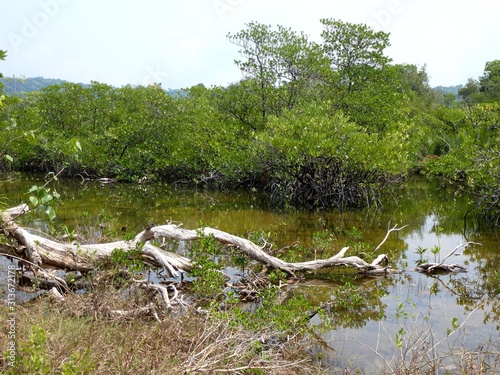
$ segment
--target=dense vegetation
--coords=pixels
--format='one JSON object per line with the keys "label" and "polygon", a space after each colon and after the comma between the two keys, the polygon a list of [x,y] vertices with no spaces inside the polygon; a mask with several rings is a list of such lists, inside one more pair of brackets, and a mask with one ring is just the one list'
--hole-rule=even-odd
{"label": "dense vegetation", "polygon": [[243,186],[266,190],[274,206],[300,206],[310,208],[366,206],[376,202],[380,190],[417,173],[446,185],[474,192],[477,197],[477,212],[494,224],[499,219],[500,163],[499,121],[500,113],[500,60],[487,62],[483,76],[460,87],[458,101],[454,94],[431,89],[425,69],[409,64],[394,64],[384,52],[390,43],[388,34],[365,26],[331,19],[322,19],[322,43],[312,42],[306,34],[281,26],[274,27],[250,22],[243,31],[227,35],[228,41],[240,49],[241,60],[235,62],[245,76],[242,80],[225,87],[206,87],[199,85],[184,89],[186,95],[171,95],[158,85],[114,87],[93,81],[89,86],[64,82],[19,96],[5,94],[0,112],[0,166],[3,171],[64,171],[68,176],[111,177],[129,181],[159,181],[207,184],[231,188]]}

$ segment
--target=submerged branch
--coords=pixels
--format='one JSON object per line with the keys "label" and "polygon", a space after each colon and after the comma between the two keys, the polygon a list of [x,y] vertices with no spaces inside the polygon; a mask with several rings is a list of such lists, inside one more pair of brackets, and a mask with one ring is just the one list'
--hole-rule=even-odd
{"label": "submerged branch", "polygon": [[462,247],[465,249],[473,244],[481,245],[479,243],[471,242],[465,242],[467,243],[462,243],[457,246],[447,255],[443,259],[440,263],[431,263],[429,262],[418,265],[416,268],[417,271],[422,272],[431,273],[435,271],[441,271],[457,273],[458,272],[467,272],[466,268],[460,265],[456,264],[444,264],[445,260],[452,256],[456,251]]}

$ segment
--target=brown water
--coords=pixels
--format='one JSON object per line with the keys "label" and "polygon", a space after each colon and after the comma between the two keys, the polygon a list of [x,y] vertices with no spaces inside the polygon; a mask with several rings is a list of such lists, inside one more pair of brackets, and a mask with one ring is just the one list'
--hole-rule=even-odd
{"label": "brown water", "polygon": [[[201,223],[244,237],[261,230],[270,235],[277,248],[296,242],[306,248],[311,246],[315,232],[325,228],[338,235],[333,248],[317,252],[316,257],[330,257],[351,239],[345,233],[363,233],[359,241],[372,250],[383,240],[389,225],[408,225],[404,230],[392,233],[379,252],[388,254],[392,267],[407,270],[399,275],[374,279],[342,279],[337,273],[330,270],[311,276],[308,281],[295,287],[293,292],[306,295],[308,299],[318,304],[338,299],[340,290],[348,283],[353,283],[353,294],[360,298],[355,305],[337,306],[328,312],[330,328],[317,334],[319,339],[311,341],[311,353],[320,362],[331,367],[334,374],[337,369],[348,367],[359,369],[363,373],[373,373],[399,363],[403,354],[408,362],[415,344],[427,359],[454,353],[445,363],[452,374],[458,359],[465,351],[482,349],[491,367],[490,373],[495,373],[500,351],[500,232],[481,230],[472,218],[463,219],[470,206],[469,198],[438,190],[421,183],[413,183],[385,198],[383,208],[348,212],[279,211],[268,208],[266,198],[256,192],[223,192],[193,189],[182,186],[114,184],[61,180],[54,186],[62,198],[54,207],[57,213],[56,226],[63,224],[70,230],[92,227],[91,234],[98,236],[100,231],[135,234],[149,223],[162,224],[169,220],[182,223],[185,228],[192,229],[199,227]],[[433,261],[442,259],[459,244],[468,241],[482,243],[460,251],[446,262],[467,266],[467,273],[426,276],[411,270],[421,257],[416,250],[427,248],[422,257]],[[34,178],[23,177],[0,185],[0,196],[5,195],[8,207],[27,200],[29,187],[43,182]],[[35,230],[48,231],[48,222],[42,216],[29,219],[25,224]],[[369,262],[377,255],[366,251]],[[429,250],[436,246],[440,249],[435,255]],[[317,316],[312,323],[319,324]]]}

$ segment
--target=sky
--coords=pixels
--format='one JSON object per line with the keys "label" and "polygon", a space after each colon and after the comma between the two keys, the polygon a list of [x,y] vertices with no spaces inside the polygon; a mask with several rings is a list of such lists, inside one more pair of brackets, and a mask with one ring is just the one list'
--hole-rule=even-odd
{"label": "sky", "polygon": [[208,87],[215,85],[225,86],[243,78],[233,61],[240,58],[239,48],[228,41],[225,35],[245,29],[246,24],[253,21],[273,26],[280,25],[304,32],[314,41],[321,42],[321,18],[332,18],[352,23],[364,23],[376,30],[390,33],[391,46],[385,52],[394,62],[425,66],[432,86],[465,84],[470,77],[476,79],[483,74],[485,63],[500,58],[500,0],[306,0],[83,0],[0,0],[0,50],[7,50],[7,59],[0,62],[0,72],[6,77],[33,77],[58,78],[73,82],[89,83],[95,81],[117,86],[161,83],[163,87],[172,89],[187,88],[201,83]]}

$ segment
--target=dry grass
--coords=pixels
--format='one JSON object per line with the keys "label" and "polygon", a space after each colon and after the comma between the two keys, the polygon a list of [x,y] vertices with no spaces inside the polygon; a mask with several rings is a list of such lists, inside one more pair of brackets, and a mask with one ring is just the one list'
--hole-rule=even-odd
{"label": "dry grass", "polygon": [[[119,317],[111,312],[115,310],[133,310],[152,301],[153,296],[140,289],[127,292],[109,287],[103,287],[84,295],[66,295],[64,302],[47,295],[17,307],[16,324],[18,364],[16,368],[9,367],[4,359],[0,359],[0,372],[7,374],[196,374],[204,373],[211,374],[223,373],[240,374],[323,374],[327,371],[315,367],[303,349],[306,345],[297,338],[286,340],[272,340],[280,335],[265,326],[257,332],[249,331],[222,320],[216,320],[198,313],[192,307],[175,311],[157,310],[161,323],[148,314],[131,317]],[[487,357],[490,353],[481,350],[457,352],[452,355],[455,362],[445,367],[441,361],[446,358],[429,358],[426,344],[419,341],[424,336],[417,336],[421,351],[405,353],[395,366],[391,364],[381,373],[402,375],[429,374],[460,374],[475,375],[494,374],[498,363],[488,364]],[[0,343],[7,342],[8,323],[3,318],[0,327]],[[345,369],[329,369],[330,373],[342,374],[365,373]],[[7,306],[0,306],[1,316],[7,316]]]}
{"label": "dry grass", "polygon": [[[198,313],[195,308],[178,305],[177,309],[169,310],[157,293],[128,285],[125,278],[103,273],[89,292],[84,294],[66,294],[64,302],[48,294],[16,307],[17,364],[16,368],[9,367],[6,359],[0,357],[0,373],[11,374],[174,374],[226,373],[237,374],[323,374],[327,371],[314,366],[305,348],[309,347],[308,338],[294,337],[285,339],[274,327],[261,325],[257,331],[246,329],[228,320]],[[453,374],[484,375],[494,374],[500,361],[498,351],[491,353],[491,347],[470,351],[451,349],[449,354],[441,357],[435,354],[428,338],[433,335],[432,330],[420,330],[409,321],[405,329],[408,333],[396,359],[384,359],[387,367],[379,373],[405,375],[428,374]],[[4,351],[9,326],[5,319],[0,319],[0,348]],[[330,368],[327,373],[344,375],[365,372],[343,368]],[[154,304],[158,320],[147,310],[140,309]],[[116,311],[137,311],[137,314],[119,315]],[[0,314],[7,317],[7,306],[0,306]],[[364,345],[362,350],[371,350]],[[492,354],[497,360],[491,361]],[[434,344],[439,341],[434,337]]]}
{"label": "dry grass", "polygon": [[[47,295],[17,307],[16,324],[18,364],[15,369],[9,367],[4,359],[0,360],[0,372],[8,374],[175,374],[221,373],[242,374],[320,374],[321,370],[313,366],[301,348],[300,342],[293,340],[272,344],[262,339],[274,333],[266,331],[250,332],[238,327],[233,327],[227,322],[213,320],[189,308],[177,311],[159,311],[162,322],[157,321],[148,315],[137,316],[132,319],[118,317],[110,312],[117,309],[128,310],[143,306],[152,297],[145,292],[132,292],[128,295],[112,288],[102,288],[86,295],[68,295],[63,302]],[[7,325],[0,331],[0,342],[6,342]],[[1,314],[7,316],[7,307],[1,306]]]}

